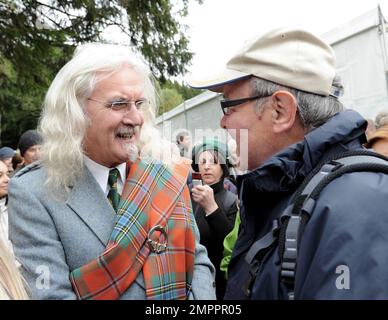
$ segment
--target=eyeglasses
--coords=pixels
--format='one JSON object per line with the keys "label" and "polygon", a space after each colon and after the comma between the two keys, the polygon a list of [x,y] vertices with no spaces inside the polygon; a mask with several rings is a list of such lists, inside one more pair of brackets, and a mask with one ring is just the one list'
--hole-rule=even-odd
{"label": "eyeglasses", "polygon": [[88,98],[88,100],[103,104],[106,107],[111,109],[111,110],[119,112],[124,114],[130,111],[133,105],[135,106],[137,110],[143,109],[148,103],[148,99],[140,99],[135,101],[125,100],[116,101],[108,102],[104,102],[90,98]]}
{"label": "eyeglasses", "polygon": [[231,100],[226,100],[228,99],[222,100],[220,101],[221,107],[224,114],[224,115],[228,115],[231,114],[231,110],[230,108],[238,106],[243,104],[249,101],[252,101],[257,99],[267,97],[271,95],[263,96],[255,95],[257,96],[253,96],[239,99]]}

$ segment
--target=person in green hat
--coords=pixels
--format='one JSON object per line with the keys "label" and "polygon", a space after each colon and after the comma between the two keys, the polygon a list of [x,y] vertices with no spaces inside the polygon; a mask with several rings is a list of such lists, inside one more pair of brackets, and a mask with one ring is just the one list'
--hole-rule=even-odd
{"label": "person in green hat", "polygon": [[220,269],[220,264],[223,257],[223,243],[225,236],[233,229],[237,211],[237,196],[224,188],[224,178],[228,177],[229,173],[227,157],[228,153],[226,145],[217,140],[207,140],[195,146],[192,153],[192,169],[196,172],[200,172],[202,179],[202,185],[194,186],[191,190],[191,196],[194,214],[200,233],[200,243],[207,248],[209,257],[211,261],[216,269],[216,291],[217,299],[222,300],[225,291],[226,281]]}

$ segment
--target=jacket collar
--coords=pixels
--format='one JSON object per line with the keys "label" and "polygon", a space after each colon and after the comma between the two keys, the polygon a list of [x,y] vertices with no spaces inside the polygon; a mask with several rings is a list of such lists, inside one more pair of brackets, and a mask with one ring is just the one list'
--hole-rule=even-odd
{"label": "jacket collar", "polygon": [[214,193],[215,194],[223,190],[224,190],[224,178],[221,178],[221,180],[211,185],[208,185],[213,189]]}

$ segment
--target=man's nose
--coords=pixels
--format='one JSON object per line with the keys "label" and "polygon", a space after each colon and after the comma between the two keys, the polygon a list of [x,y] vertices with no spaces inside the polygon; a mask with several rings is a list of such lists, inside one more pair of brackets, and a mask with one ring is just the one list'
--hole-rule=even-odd
{"label": "man's nose", "polygon": [[226,122],[225,115],[223,115],[220,121],[220,126],[224,129],[226,129]]}
{"label": "man's nose", "polygon": [[141,126],[142,125],[144,121],[144,117],[142,112],[136,108],[131,108],[131,110],[124,115],[123,120],[124,123],[133,125],[137,125]]}

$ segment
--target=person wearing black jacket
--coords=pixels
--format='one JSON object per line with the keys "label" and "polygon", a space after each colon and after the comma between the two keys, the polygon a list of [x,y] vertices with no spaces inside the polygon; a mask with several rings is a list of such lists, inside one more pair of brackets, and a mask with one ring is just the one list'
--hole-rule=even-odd
{"label": "person wearing black jacket", "polygon": [[193,170],[201,174],[203,184],[193,187],[191,195],[194,213],[200,234],[200,243],[207,248],[209,257],[216,269],[216,289],[217,299],[221,300],[224,294],[226,285],[226,281],[220,269],[220,265],[223,255],[223,241],[227,234],[232,230],[237,212],[237,196],[224,188],[224,180],[229,174],[227,159],[227,149],[225,145],[218,141],[208,140],[201,144],[194,147],[192,155],[193,159],[192,166]]}
{"label": "person wearing black jacket", "polygon": [[[247,165],[248,173],[238,177],[240,228],[228,268],[228,283],[224,299],[262,299],[343,300],[388,299],[388,205],[388,173],[376,166],[374,172],[359,171],[344,174],[329,183],[316,198],[308,203],[299,198],[298,207],[307,214],[291,220],[292,208],[304,180],[319,171],[323,177],[327,174],[325,163],[344,154],[365,152],[362,146],[366,141],[365,131],[367,122],[361,115],[352,110],[347,110],[340,100],[343,89],[340,79],[336,74],[335,52],[327,43],[307,30],[291,27],[283,27],[268,32],[245,44],[237,54],[229,60],[223,73],[197,82],[191,81],[191,87],[219,92],[224,96],[220,103],[224,114],[219,124],[236,140],[239,150],[247,150],[240,154],[241,162]],[[296,227],[292,231],[281,228],[286,218],[294,227],[298,220],[308,220],[303,229]],[[260,256],[252,256],[259,247],[263,248]]]}

